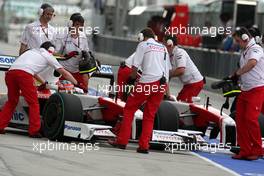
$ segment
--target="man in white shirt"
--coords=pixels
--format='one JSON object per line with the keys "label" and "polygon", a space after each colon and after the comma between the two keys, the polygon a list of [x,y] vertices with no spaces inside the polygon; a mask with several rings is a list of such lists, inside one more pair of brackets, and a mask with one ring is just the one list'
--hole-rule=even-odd
{"label": "man in white shirt", "polygon": [[[49,23],[55,15],[54,12],[54,8],[49,4],[43,3],[45,4],[42,4],[38,12],[39,18],[38,20],[34,22],[27,25],[24,30],[22,34],[20,42],[21,42],[19,53],[19,55],[20,55],[28,49],[39,48],[41,44],[47,41],[51,41],[54,45],[56,35],[56,31],[54,27],[49,24]],[[51,67],[47,67],[46,69],[42,71],[39,75],[50,82],[54,82],[53,71],[54,71]]]}
{"label": "man in white shirt", "polygon": [[192,97],[194,97],[198,95],[202,89],[204,84],[203,76],[201,74],[196,66],[191,59],[187,52],[183,49],[178,47],[177,44],[177,38],[174,36],[166,36],[165,40],[168,50],[171,50],[171,61],[172,69],[170,72],[170,78],[177,77],[179,77],[180,81],[182,82],[184,86],[178,94],[177,99],[178,101],[182,101],[192,103]]}
{"label": "man in white shirt", "polygon": [[136,152],[143,153],[148,153],[149,143],[152,133],[155,115],[164,96],[164,92],[165,92],[167,88],[167,84],[169,76],[169,71],[171,68],[167,50],[165,46],[159,43],[154,40],[154,33],[149,27],[141,31],[141,41],[138,45],[135,54],[132,65],[132,70],[131,77],[135,79],[137,74],[138,68],[141,67],[142,71],[142,75],[132,91],[129,96],[126,103],[124,110],[124,117],[121,125],[120,130],[115,140],[108,140],[109,144],[122,149],[125,149],[130,137],[131,131],[131,126],[134,116],[134,114],[145,101],[143,118],[142,125],[142,132],[139,141],[139,147]]}
{"label": "man in white shirt", "polygon": [[78,82],[74,79],[72,75],[61,66],[53,55],[55,49],[51,42],[46,42],[42,44],[40,49],[32,49],[25,52],[20,56],[16,60],[12,65],[6,75],[5,79],[8,91],[8,100],[2,109],[0,113],[0,134],[5,133],[4,128],[7,127],[14,111],[19,100],[20,93],[25,99],[29,106],[29,137],[41,137],[39,132],[41,124],[40,119],[39,105],[37,95],[37,91],[36,87],[34,83],[34,78],[38,79],[43,85],[46,82],[40,77],[37,74],[43,70],[48,66],[50,66],[64,76],[67,80],[71,81],[74,85],[78,85]]}
{"label": "man in white shirt", "polygon": [[242,28],[236,31],[233,35],[234,39],[240,46],[242,50],[240,61],[240,67],[234,74],[231,78],[235,81],[240,77],[241,87],[241,93],[238,97],[236,105],[236,116],[237,138],[238,145],[240,146],[240,150],[239,154],[232,156],[233,159],[255,160],[263,156],[262,144],[261,137],[260,129],[258,119],[264,100],[264,55],[263,50],[261,46],[257,45],[246,28]]}
{"label": "man in white shirt", "polygon": [[35,48],[39,48],[41,44],[47,41],[54,41],[56,36],[56,32],[54,27],[52,27],[49,23],[52,19],[54,16],[54,10],[52,6],[48,4],[42,4],[40,8],[38,13],[39,13],[40,18],[36,21],[27,25],[24,30],[22,34],[20,42],[21,42],[19,53],[19,55],[20,55],[24,52],[29,49]]}
{"label": "man in white shirt", "polygon": [[[82,84],[83,84],[83,89],[85,93],[88,92],[88,80],[89,78],[88,73],[84,74],[81,74],[79,68],[79,63],[83,56],[82,55],[82,51],[89,52],[89,50],[87,38],[85,34],[81,29],[84,25],[84,19],[81,15],[80,13],[75,13],[71,15],[69,24],[70,22],[69,31],[65,33],[61,34],[59,34],[56,38],[55,47],[56,45],[56,53],[60,55],[67,56],[68,56],[67,60],[60,60],[59,63],[68,71],[73,75],[76,80]],[[60,79],[61,81],[65,78],[61,77]]]}

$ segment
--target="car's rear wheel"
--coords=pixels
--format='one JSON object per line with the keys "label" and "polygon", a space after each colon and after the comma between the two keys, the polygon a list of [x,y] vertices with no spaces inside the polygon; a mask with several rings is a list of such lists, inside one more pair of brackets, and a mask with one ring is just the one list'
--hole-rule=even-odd
{"label": "car's rear wheel", "polygon": [[162,102],[161,102],[160,106],[156,114],[154,125],[154,129],[156,130],[173,131],[177,131],[179,127],[179,113],[177,109],[172,103],[173,102],[168,101],[164,101]]}
{"label": "car's rear wheel", "polygon": [[[173,132],[175,132],[178,130],[179,126],[179,113],[176,107],[169,101],[164,101],[162,102],[161,102],[160,106],[156,114],[154,124],[154,130],[175,131]],[[166,145],[162,143],[150,143],[150,147],[151,149],[160,150],[164,150],[166,147]]]}
{"label": "car's rear wheel", "polygon": [[66,120],[69,121],[79,122],[83,122],[83,114],[82,105],[80,100],[77,96],[69,94],[63,93],[56,93],[51,96],[48,100],[44,108],[43,113],[43,134],[48,138],[51,140],[59,140],[63,139],[64,125]]}

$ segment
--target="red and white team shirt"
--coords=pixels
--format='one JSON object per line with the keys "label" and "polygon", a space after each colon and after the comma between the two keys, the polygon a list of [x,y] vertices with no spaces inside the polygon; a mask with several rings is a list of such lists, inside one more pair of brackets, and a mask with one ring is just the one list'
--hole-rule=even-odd
{"label": "red and white team shirt", "polygon": [[180,68],[183,67],[185,68],[185,71],[183,75],[179,76],[179,78],[182,82],[184,84],[189,84],[201,81],[202,79],[203,81],[203,77],[196,66],[191,59],[187,52],[183,49],[176,46],[173,50],[173,57],[171,61],[172,67],[174,69]]}
{"label": "red and white team shirt", "polygon": [[58,62],[54,56],[44,49],[42,48],[38,49],[32,49],[25,52],[15,60],[15,61],[12,65],[9,70],[22,70],[32,75],[38,74],[39,73],[44,70],[47,66],[50,66],[56,70],[60,68],[63,68]]}
{"label": "red and white team shirt", "polygon": [[84,32],[79,32],[79,36],[76,38],[71,37],[70,32],[68,33],[62,34],[57,36],[55,43],[56,48],[56,52],[63,55],[69,53],[73,51],[78,51],[79,53],[80,54],[76,56],[71,58],[71,59],[64,61],[59,61],[62,66],[67,70],[72,73],[80,72],[79,71],[79,62],[81,58],[81,52],[82,50],[89,51],[89,49],[87,37],[86,37]]}
{"label": "red and white team shirt", "polygon": [[246,65],[249,60],[253,59],[257,61],[257,63],[250,71],[245,73],[241,75],[240,80],[241,78],[241,89],[244,91],[248,91],[252,89],[257,87],[264,86],[264,57],[263,48],[260,46],[256,44],[254,39],[251,39],[248,44],[245,50],[242,52],[240,60],[240,68],[241,68],[245,65]]}
{"label": "red and white team shirt", "polygon": [[165,46],[157,42],[152,38],[148,39],[148,40],[140,42],[137,47],[134,57],[132,65],[138,68],[140,68],[141,66],[142,71],[142,75],[139,81],[139,82],[144,83],[149,83],[154,82],[160,80],[163,75],[167,78],[167,82],[169,79],[169,70],[171,69],[171,65],[169,57],[169,55]]}
{"label": "red and white team shirt", "polygon": [[35,48],[39,48],[43,42],[49,41],[54,42],[56,35],[56,31],[54,27],[52,27],[49,23],[47,28],[44,28],[41,24],[39,20],[36,21],[27,25],[24,30],[22,34],[20,42],[28,46],[29,49]]}

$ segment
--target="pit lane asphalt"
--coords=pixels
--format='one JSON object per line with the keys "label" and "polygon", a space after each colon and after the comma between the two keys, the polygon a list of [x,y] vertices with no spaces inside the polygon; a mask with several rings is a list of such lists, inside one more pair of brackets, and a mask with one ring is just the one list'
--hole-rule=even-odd
{"label": "pit lane asphalt", "polygon": [[[63,143],[52,142],[45,138],[41,139],[32,139],[28,137],[26,133],[20,131],[15,133],[14,130],[8,130],[8,133],[4,135],[0,135],[0,176],[39,176],[46,175],[57,176],[88,175],[94,175],[98,176],[105,175],[113,176],[120,175],[186,175],[201,175],[205,176],[213,175],[217,175],[221,176],[226,175],[230,175],[231,173],[203,160],[189,152],[177,152],[173,154],[163,151],[151,151],[149,155],[139,154],[135,152],[137,145],[130,143],[127,150],[121,150],[112,148],[103,141],[99,141],[97,149],[99,145],[99,150],[90,150],[90,147],[86,150],[79,148],[83,144],[79,142],[68,143],[70,149],[66,150],[58,150],[48,151],[48,148],[40,154],[40,145],[44,146],[49,144],[58,145]],[[200,95],[203,103],[208,95],[211,99],[211,104],[215,107],[220,108],[224,100],[221,95],[206,91],[203,91]],[[0,42],[0,53],[17,55],[17,46],[5,44]],[[173,81],[170,85],[174,94],[179,91],[181,86],[177,81]],[[4,89],[3,71],[0,74],[0,78],[1,93]],[[101,58],[104,63],[108,63],[108,61]],[[115,73],[117,68],[115,68]],[[37,144],[39,148],[37,149]]]}

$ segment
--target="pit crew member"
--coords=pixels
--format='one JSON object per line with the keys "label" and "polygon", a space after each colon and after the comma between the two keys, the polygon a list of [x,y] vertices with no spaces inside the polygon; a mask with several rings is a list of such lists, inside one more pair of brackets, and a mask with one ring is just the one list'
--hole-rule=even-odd
{"label": "pit crew member", "polygon": [[180,101],[192,103],[192,97],[194,97],[198,95],[202,89],[204,84],[204,78],[201,74],[196,66],[191,59],[187,52],[183,49],[177,46],[177,38],[174,36],[166,36],[166,38],[165,38],[168,50],[172,50],[170,49],[173,48],[172,51],[171,61],[172,69],[170,72],[170,78],[177,77],[179,77],[180,81],[183,83],[183,87],[179,93],[178,92],[177,100]]}
{"label": "pit crew member", "polygon": [[24,30],[20,41],[21,43],[20,47],[19,54],[20,55],[26,51],[26,50],[34,48],[38,48],[42,45],[41,44],[47,41],[51,41],[54,42],[56,35],[54,26],[53,28],[49,23],[55,15],[54,12],[55,12],[53,7],[49,4],[43,3],[45,4],[42,4],[38,11],[39,19],[36,21],[27,25]]}
{"label": "pit crew member", "polygon": [[[88,52],[89,50],[87,38],[84,32],[82,32],[82,28],[84,27],[84,19],[81,15],[80,13],[75,13],[71,15],[68,26],[69,26],[69,32],[58,35],[58,36],[55,43],[56,49],[56,53],[62,55],[66,57],[66,60],[60,60],[59,62],[66,70],[70,72],[79,83],[83,85],[82,87],[85,93],[89,92],[88,91],[88,82],[89,76],[86,72],[86,74],[81,74],[79,70],[79,64],[80,60],[82,57],[82,52]],[[60,80],[64,80],[64,77],[61,77]]]}
{"label": "pit crew member", "polygon": [[124,117],[122,120],[121,127],[116,139],[110,140],[108,142],[115,147],[125,149],[130,137],[131,131],[131,125],[133,120],[134,114],[145,101],[142,125],[142,132],[139,141],[139,147],[137,148],[137,152],[142,153],[148,153],[149,145],[149,141],[151,137],[152,133],[155,114],[162,100],[167,87],[167,84],[169,76],[169,71],[171,68],[170,64],[167,50],[165,46],[159,43],[154,40],[154,32],[149,28],[145,28],[147,29],[142,30],[140,34],[141,41],[138,45],[134,57],[131,77],[136,79],[137,72],[139,67],[143,68],[142,69],[142,75],[138,83],[136,83],[134,90],[130,94],[127,100],[124,110]]}
{"label": "pit crew member", "polygon": [[39,49],[32,49],[25,52],[20,56],[16,60],[12,65],[6,75],[5,79],[8,91],[8,100],[2,109],[0,113],[0,134],[4,134],[5,132],[4,128],[8,126],[10,120],[19,100],[20,93],[24,97],[26,101],[29,106],[29,136],[32,137],[37,138],[41,137],[40,130],[41,123],[40,122],[40,115],[38,99],[37,94],[37,89],[34,85],[34,77],[38,80],[45,85],[45,81],[40,77],[37,74],[48,66],[52,67],[65,77],[67,80],[71,81],[74,85],[78,85],[78,83],[69,72],[64,69],[52,55],[55,49],[51,42],[44,42]]}
{"label": "pit crew member", "polygon": [[237,99],[236,108],[236,116],[237,138],[238,145],[240,146],[240,153],[231,157],[234,159],[255,160],[263,156],[261,136],[258,120],[264,99],[264,55],[263,50],[255,41],[250,34],[246,28],[242,28],[234,32],[233,36],[235,40],[240,46],[243,49],[241,54],[240,63],[240,68],[235,72],[231,78],[236,81],[240,76],[241,88],[241,92]]}
{"label": "pit crew member", "polygon": [[[24,30],[22,34],[20,42],[21,42],[19,53],[19,55],[20,55],[26,51],[26,50],[36,48],[40,48],[41,44],[47,41],[51,41],[54,45],[56,34],[56,29],[48,23],[55,17],[55,11],[53,7],[49,4],[45,3],[41,5],[41,6],[38,10],[39,19],[34,22],[27,25]],[[53,75],[54,70],[50,67],[48,67],[40,73],[39,74],[40,76],[49,82],[53,82],[55,81]]]}

